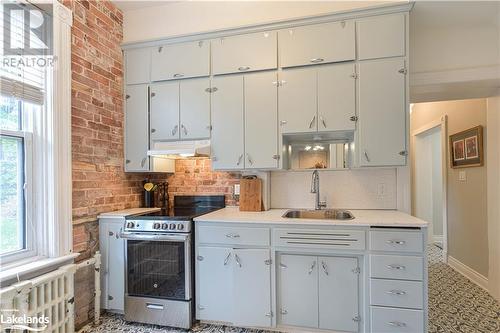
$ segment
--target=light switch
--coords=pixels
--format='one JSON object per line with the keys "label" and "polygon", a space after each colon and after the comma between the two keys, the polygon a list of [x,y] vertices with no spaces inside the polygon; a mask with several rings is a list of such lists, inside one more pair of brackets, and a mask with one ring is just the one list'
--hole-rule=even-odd
{"label": "light switch", "polygon": [[461,181],[465,182],[467,178],[466,173],[466,171],[464,170],[460,171],[459,172],[459,181]]}
{"label": "light switch", "polygon": [[377,195],[380,196],[384,196],[386,193],[386,184],[384,183],[379,183],[377,187]]}
{"label": "light switch", "polygon": [[240,184],[235,184],[234,187],[234,195],[240,195]]}

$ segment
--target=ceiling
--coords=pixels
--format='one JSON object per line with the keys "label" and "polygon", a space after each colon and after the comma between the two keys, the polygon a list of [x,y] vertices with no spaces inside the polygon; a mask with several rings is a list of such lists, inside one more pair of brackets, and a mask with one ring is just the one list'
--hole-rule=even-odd
{"label": "ceiling", "polygon": [[130,11],[148,7],[152,7],[164,5],[170,3],[178,2],[180,1],[168,0],[159,1],[157,0],[144,0],[140,1],[134,0],[112,0],[113,3],[120,9],[124,12],[126,11]]}

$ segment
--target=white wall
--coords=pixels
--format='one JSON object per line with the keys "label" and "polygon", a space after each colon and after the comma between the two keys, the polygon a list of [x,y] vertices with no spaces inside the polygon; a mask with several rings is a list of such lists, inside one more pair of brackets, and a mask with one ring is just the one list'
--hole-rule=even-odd
{"label": "white wall", "polygon": [[[326,200],[328,208],[363,209],[397,209],[397,192],[396,169],[392,168],[386,169],[355,170],[333,171],[320,171],[320,199]],[[299,171],[295,172],[271,172],[271,208],[314,208],[315,194],[310,193],[312,172]]]}

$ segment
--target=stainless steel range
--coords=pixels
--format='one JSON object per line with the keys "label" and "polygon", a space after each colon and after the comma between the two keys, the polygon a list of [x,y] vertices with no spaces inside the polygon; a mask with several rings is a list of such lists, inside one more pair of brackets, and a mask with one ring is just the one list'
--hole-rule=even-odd
{"label": "stainless steel range", "polygon": [[189,329],[193,323],[194,289],[194,283],[193,218],[224,207],[224,196],[175,196],[174,201],[174,208],[168,211],[162,211],[150,214],[127,217],[122,235],[126,242],[125,320]]}

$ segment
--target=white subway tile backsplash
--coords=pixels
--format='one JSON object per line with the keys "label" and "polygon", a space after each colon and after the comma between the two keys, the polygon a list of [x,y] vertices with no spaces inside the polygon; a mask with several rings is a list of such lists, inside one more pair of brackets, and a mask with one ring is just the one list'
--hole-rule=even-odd
{"label": "white subway tile backsplash", "polygon": [[[382,169],[327,171],[320,171],[320,200],[326,200],[329,208],[362,209],[397,209],[397,177],[395,168]],[[301,171],[289,172],[271,172],[271,208],[314,208],[315,194],[310,193],[312,172]]]}

